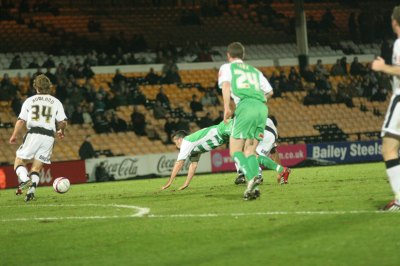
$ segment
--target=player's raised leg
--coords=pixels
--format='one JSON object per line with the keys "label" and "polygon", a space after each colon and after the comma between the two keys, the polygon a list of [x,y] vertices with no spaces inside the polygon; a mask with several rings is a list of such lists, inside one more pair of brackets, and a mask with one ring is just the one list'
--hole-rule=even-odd
{"label": "player's raised leg", "polygon": [[268,169],[276,171],[278,174],[278,183],[283,184],[287,184],[288,182],[288,178],[290,174],[291,170],[290,168],[284,167],[281,165],[275,162],[275,161],[268,157],[259,155],[257,159],[258,159],[259,164],[267,168]]}

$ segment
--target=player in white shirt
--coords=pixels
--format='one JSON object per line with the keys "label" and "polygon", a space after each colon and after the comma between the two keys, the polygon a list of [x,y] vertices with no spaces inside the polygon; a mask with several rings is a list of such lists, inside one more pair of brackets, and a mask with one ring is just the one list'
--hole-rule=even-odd
{"label": "player in white shirt", "polygon": [[[67,120],[62,103],[56,98],[50,95],[52,85],[49,79],[45,75],[41,74],[34,79],[33,86],[36,90],[37,94],[26,99],[22,106],[21,110],[12,135],[9,141],[10,144],[16,144],[18,135],[22,131],[24,126],[29,130],[24,137],[23,142],[17,151],[14,165],[14,169],[19,179],[20,183],[15,195],[21,195],[25,189],[28,189],[25,199],[27,201],[33,200],[35,196],[35,192],[40,180],[40,174],[43,164],[51,164],[50,158],[54,144],[55,133],[60,139],[64,138],[64,131],[67,124]],[[26,165],[28,161],[33,160],[29,175]]]}
{"label": "player in white shirt", "polygon": [[399,159],[400,137],[400,5],[394,8],[391,19],[393,31],[397,35],[397,39],[394,44],[393,49],[392,65],[387,65],[383,59],[379,57],[373,61],[371,66],[374,71],[379,71],[393,76],[393,93],[385,119],[382,129],[381,137],[383,137],[382,144],[382,153],[386,166],[386,170],[389,180],[392,189],[395,197],[393,201],[392,201],[384,207],[384,210],[391,211],[400,211],[400,163]]}

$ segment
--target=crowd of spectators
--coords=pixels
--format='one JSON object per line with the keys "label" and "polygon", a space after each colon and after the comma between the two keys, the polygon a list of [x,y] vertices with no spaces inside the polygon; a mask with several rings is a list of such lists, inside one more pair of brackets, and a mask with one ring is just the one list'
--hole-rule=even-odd
{"label": "crowd of spectators", "polygon": [[[344,103],[349,107],[353,107],[352,97],[364,97],[371,101],[386,101],[388,93],[391,89],[390,76],[379,72],[373,72],[369,65],[364,65],[359,62],[357,57],[354,57],[349,69],[347,67],[347,60],[344,56],[342,59],[338,59],[336,63],[332,66],[330,70],[323,65],[321,60],[319,60],[313,70],[309,65],[303,72],[302,75],[306,83],[305,89],[308,93],[304,99],[304,104],[307,105],[333,103]],[[338,83],[335,91],[328,77],[346,77],[346,79],[341,79]]]}
{"label": "crowd of spectators", "polygon": [[[50,68],[54,63],[51,57],[47,61],[48,68],[44,72],[55,85],[55,95],[63,104],[71,124],[87,125],[93,127],[96,133],[103,133],[133,131],[140,136],[147,136],[151,138],[160,138],[156,133],[149,133],[148,126],[145,115],[137,106],[141,105],[150,110],[155,119],[166,119],[164,130],[168,137],[175,130],[190,130],[189,124],[195,122],[200,129],[223,121],[223,113],[216,119],[212,117],[210,113],[203,112],[206,106],[220,106],[219,97],[221,92],[215,87],[203,88],[198,84],[189,84],[196,87],[205,94],[201,99],[194,93],[191,103],[181,103],[173,108],[169,99],[163,88],[163,84],[174,83],[183,90],[190,85],[180,83],[179,69],[173,61],[167,62],[159,75],[151,68],[146,76],[138,78],[128,78],[117,69],[109,85],[110,91],[106,90],[102,87],[95,88],[92,79],[94,75],[89,63],[78,60],[66,66],[60,63],[53,73]],[[391,86],[389,77],[385,74],[373,72],[368,65],[361,64],[355,56],[348,70],[346,58],[339,59],[329,70],[320,59],[314,67],[308,66],[299,74],[293,66],[287,75],[284,71],[275,71],[267,77],[274,90],[274,97],[281,97],[282,92],[307,91],[304,101],[305,105],[332,103],[345,103],[349,108],[353,106],[352,97],[364,97],[372,101],[385,101]],[[11,101],[14,112],[18,114],[22,104],[21,86],[24,82],[24,78],[19,75],[13,83],[5,73],[0,83],[0,99]],[[150,100],[146,98],[138,86],[142,84],[148,84],[159,85],[159,91],[154,100]],[[125,105],[135,105],[129,122],[117,116],[117,107]],[[341,77],[335,88],[331,83],[329,77]],[[36,94],[30,85],[26,97]],[[30,79],[43,72],[39,68]],[[204,114],[199,118],[199,112]],[[170,138],[162,140],[168,142]]]}

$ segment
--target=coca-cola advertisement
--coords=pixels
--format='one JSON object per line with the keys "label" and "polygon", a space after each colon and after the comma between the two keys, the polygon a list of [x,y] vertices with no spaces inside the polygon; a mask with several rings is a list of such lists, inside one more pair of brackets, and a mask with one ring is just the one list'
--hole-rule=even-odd
{"label": "coca-cola advertisement", "polygon": [[[50,165],[45,164],[41,172],[40,182],[39,186],[47,186],[52,185],[55,178],[62,177],[67,177],[72,184],[80,183],[84,183],[87,181],[85,171],[85,162],[80,160],[78,161],[54,162]],[[0,188],[6,188],[17,187],[19,182],[16,174],[12,166],[5,166],[0,168],[0,179],[4,179],[0,181]],[[29,170],[30,165],[28,165]]]}
{"label": "coca-cola advertisement", "polygon": [[[127,156],[117,157],[99,158],[86,160],[86,172],[90,182],[101,181],[104,175],[106,180],[117,180],[132,179],[147,176],[166,176],[170,175],[175,164],[177,156],[177,153],[168,153],[166,154],[153,154],[130,157]],[[209,152],[201,156],[196,173],[207,173],[211,172],[211,167],[210,162],[211,160]],[[190,161],[187,160],[180,174],[186,174],[190,165]]]}

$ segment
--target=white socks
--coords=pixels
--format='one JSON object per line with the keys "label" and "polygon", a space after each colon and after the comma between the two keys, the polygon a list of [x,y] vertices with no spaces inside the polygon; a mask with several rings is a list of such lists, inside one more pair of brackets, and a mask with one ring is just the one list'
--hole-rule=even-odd
{"label": "white socks", "polygon": [[17,167],[15,171],[20,181],[21,182],[25,182],[29,180],[28,173],[28,172],[25,166],[21,165],[17,166]]}
{"label": "white socks", "polygon": [[35,185],[38,186],[40,178],[39,177],[38,173],[37,172],[33,172],[30,174],[32,182],[33,183],[37,184]]}
{"label": "white socks", "polygon": [[400,203],[400,163],[399,159],[395,159],[384,162],[386,163],[386,171],[389,178],[389,181],[393,191],[395,195],[395,198],[398,203]]}

